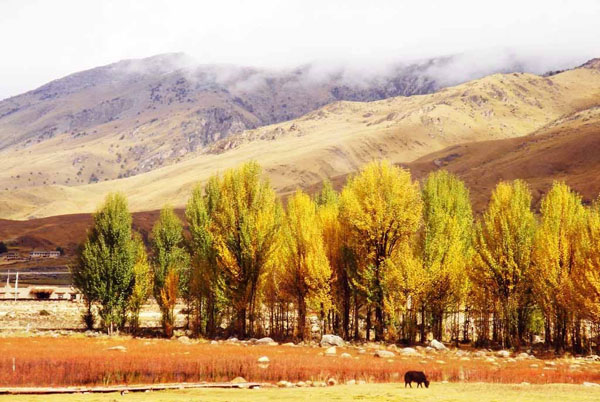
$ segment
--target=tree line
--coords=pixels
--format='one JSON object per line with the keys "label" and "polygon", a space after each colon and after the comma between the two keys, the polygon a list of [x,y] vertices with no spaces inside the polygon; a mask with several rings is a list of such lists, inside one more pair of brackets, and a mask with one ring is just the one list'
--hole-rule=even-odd
{"label": "tree line", "polygon": [[[153,228],[148,251],[140,236],[132,232],[132,219],[122,194],[110,194],[94,216],[94,225],[80,249],[78,262],[72,269],[74,283],[86,300],[84,319],[88,327],[95,325],[94,305],[102,327],[110,332],[128,327],[134,333],[139,330],[139,310],[151,295],[161,309],[163,331],[167,337],[173,335],[176,302],[185,301],[188,317],[186,325],[198,335],[210,337],[232,335],[306,339],[314,330],[335,333],[346,339],[368,339],[423,343],[429,336],[450,341],[519,348],[539,336],[559,352],[568,348],[579,354],[598,347],[600,321],[600,202],[585,206],[580,196],[562,182],[556,182],[542,200],[539,214],[532,209],[532,195],[524,181],[500,182],[494,189],[486,210],[475,218],[468,189],[459,178],[443,170],[432,172],[420,183],[412,179],[409,171],[383,161],[370,163],[348,180],[340,193],[328,182],[312,197],[298,189],[283,205],[255,161],[215,176],[193,189],[185,210],[185,225],[171,207],[165,207]],[[318,316],[317,327],[308,318],[310,311]]]}

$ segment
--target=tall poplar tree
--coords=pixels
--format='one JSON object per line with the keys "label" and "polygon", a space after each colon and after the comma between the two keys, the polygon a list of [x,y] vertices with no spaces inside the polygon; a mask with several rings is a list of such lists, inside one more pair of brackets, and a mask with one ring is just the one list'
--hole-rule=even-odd
{"label": "tall poplar tree", "polygon": [[[535,248],[535,269],[532,274],[531,278],[537,298],[545,313],[547,322],[552,324],[554,348],[557,352],[564,351],[572,324],[578,325],[580,317],[578,311],[580,306],[575,305],[575,291],[573,281],[573,276],[578,270],[577,266],[578,262],[577,255],[580,237],[585,230],[585,211],[579,195],[575,193],[563,182],[555,182],[542,201],[541,206],[541,223],[536,237]],[[574,349],[580,347],[580,342],[575,341]]]}
{"label": "tall poplar tree", "polygon": [[490,289],[494,296],[501,306],[501,315],[504,326],[503,343],[515,347],[519,346],[528,322],[531,304],[531,276],[533,243],[536,227],[536,220],[531,208],[531,195],[527,186],[523,181],[517,180],[513,182],[502,182],[497,185],[493,193],[487,209],[476,227],[474,242],[477,255],[471,277],[477,287]]}
{"label": "tall poplar tree", "polygon": [[[235,324],[238,335],[242,337],[253,333],[260,281],[268,266],[274,259],[281,219],[281,207],[276,195],[268,181],[261,178],[262,170],[256,162],[249,162],[236,169],[228,171],[223,175],[220,188],[220,197],[214,212],[211,227],[215,247],[217,251],[217,261],[223,272],[226,288],[237,316]],[[247,325],[247,318],[249,325],[249,331]]]}
{"label": "tall poplar tree", "polygon": [[307,299],[312,298],[317,299],[322,302],[328,301],[329,295],[329,280],[331,276],[331,270],[324,247],[322,229],[319,221],[315,204],[306,193],[297,191],[288,201],[282,233],[282,254],[283,266],[281,271],[282,287],[294,300],[297,308],[297,332],[299,339],[304,340],[307,335],[306,327]]}
{"label": "tall poplar tree", "polygon": [[189,257],[184,246],[183,228],[180,220],[172,208],[167,206],[161,210],[159,219],[153,228],[152,233],[154,280],[154,296],[161,310],[163,331],[167,337],[172,336],[174,327],[174,308],[182,286],[182,278],[186,278],[189,267]]}
{"label": "tall poplar tree", "polygon": [[433,338],[442,339],[444,313],[449,305],[457,305],[464,295],[466,286],[466,267],[472,255],[472,235],[473,217],[468,188],[455,176],[443,170],[431,173],[423,183],[422,197],[424,206],[423,210],[424,226],[421,232],[419,244],[424,284],[421,296],[422,312],[424,317],[426,310],[431,314]]}
{"label": "tall poplar tree", "polygon": [[422,212],[422,203],[418,183],[412,181],[409,171],[391,165],[388,161],[370,163],[355,177],[349,179],[341,194],[340,203],[341,219],[352,245],[356,250],[355,254],[363,257],[358,265],[359,275],[362,279],[364,289],[368,291],[368,298],[375,311],[375,340],[383,340],[385,327],[384,306],[385,300],[384,289],[393,289],[386,287],[386,278],[398,277],[392,271],[398,268],[395,260],[396,254],[402,244],[408,242],[418,229]]}
{"label": "tall poplar tree", "polygon": [[81,291],[90,306],[89,312],[91,315],[91,303],[99,303],[99,314],[104,328],[110,333],[123,328],[126,318],[128,299],[132,292],[134,281],[133,267],[135,262],[135,246],[132,236],[131,226],[132,220],[125,197],[118,193],[107,195],[104,203],[94,215],[92,228],[88,233],[87,239],[80,250],[79,261],[73,270],[73,278],[75,286]]}

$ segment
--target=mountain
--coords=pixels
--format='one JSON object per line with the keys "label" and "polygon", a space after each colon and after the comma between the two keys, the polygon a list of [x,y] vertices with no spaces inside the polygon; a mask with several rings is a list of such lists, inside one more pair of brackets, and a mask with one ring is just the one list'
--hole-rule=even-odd
{"label": "mountain", "polygon": [[443,63],[445,59],[432,60],[418,65],[396,66],[383,76],[374,74],[357,77],[343,70],[319,71],[316,67],[309,65],[289,70],[265,70],[233,66],[199,65],[183,54],[167,54],[139,60],[128,60],[74,74],[47,84],[35,90],[0,102],[0,156],[4,159],[0,179],[4,186],[13,189],[47,184],[76,185],[131,176],[173,163],[199,151],[218,140],[245,130],[296,118],[336,100],[368,101],[401,95],[428,93],[438,88],[433,79],[425,74],[425,69]]}
{"label": "mountain", "polygon": [[531,188],[535,208],[537,208],[542,197],[550,188],[554,181],[563,181],[583,196],[584,203],[592,203],[600,194],[600,105],[591,108],[572,113],[524,137],[491,141],[477,142],[456,145],[426,156],[406,165],[418,177],[423,177],[430,171],[442,168],[459,175],[470,188],[472,200],[477,211],[482,211],[486,206],[493,189],[499,181],[519,179],[525,180]]}
{"label": "mountain", "polygon": [[[326,178],[352,173],[369,160],[386,158],[395,163],[406,163],[447,147],[470,142],[507,139],[525,136],[555,125],[577,113],[600,105],[600,71],[593,65],[586,66],[547,77],[520,73],[496,74],[426,95],[404,96],[369,102],[337,101],[293,120],[230,134],[207,145],[196,153],[179,162],[127,178],[74,186],[46,184],[14,189],[7,186],[0,193],[0,218],[21,219],[93,211],[108,191],[123,191],[127,196],[134,211],[158,209],[166,202],[178,207],[184,205],[192,186],[213,174],[253,158],[261,163],[275,188],[283,196],[298,187],[308,188]],[[37,177],[27,154],[11,155],[4,152],[0,171],[13,172],[17,166],[30,171],[28,178]],[[32,156],[51,167],[56,155],[52,153],[35,153],[30,149]],[[51,171],[47,167],[44,174],[65,175],[62,170]],[[152,138],[144,135],[137,145]]]}

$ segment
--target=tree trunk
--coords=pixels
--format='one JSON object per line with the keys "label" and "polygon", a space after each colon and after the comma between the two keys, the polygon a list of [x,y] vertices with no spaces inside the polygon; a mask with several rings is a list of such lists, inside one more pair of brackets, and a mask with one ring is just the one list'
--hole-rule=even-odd
{"label": "tree trunk", "polygon": [[298,295],[297,306],[298,304],[297,313],[298,315],[297,319],[298,331],[298,337],[301,341],[305,340],[306,336],[306,303],[304,298],[302,295]]}

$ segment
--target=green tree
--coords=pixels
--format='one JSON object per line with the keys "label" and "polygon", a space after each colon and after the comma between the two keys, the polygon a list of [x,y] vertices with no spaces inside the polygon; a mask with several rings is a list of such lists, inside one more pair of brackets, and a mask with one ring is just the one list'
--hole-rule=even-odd
{"label": "green tree", "polygon": [[441,339],[443,331],[442,325],[445,311],[449,305],[456,305],[460,302],[465,292],[466,282],[466,272],[464,268],[472,256],[472,234],[473,218],[468,189],[456,176],[442,170],[430,174],[424,182],[422,191],[424,227],[420,234],[419,244],[424,283],[421,297],[422,319],[422,328],[421,339],[424,340],[424,318],[426,310],[430,312],[432,319],[432,331],[434,339]]}
{"label": "green tree", "polygon": [[359,264],[359,275],[363,282],[363,288],[368,291],[370,303],[375,309],[375,340],[383,340],[385,323],[384,312],[385,295],[384,289],[393,289],[385,284],[386,279],[398,278],[393,271],[398,269],[397,254],[403,243],[407,243],[417,230],[421,219],[422,205],[418,183],[412,181],[409,172],[385,162],[371,162],[355,177],[349,179],[341,194],[340,203],[341,219],[356,255],[364,257]]}
{"label": "green tree", "polygon": [[100,306],[99,313],[102,320],[102,325],[111,333],[123,327],[126,320],[127,304],[133,288],[134,282],[133,268],[135,261],[135,249],[132,237],[131,225],[132,219],[128,209],[126,200],[122,194],[108,194],[104,203],[95,215],[92,229],[88,232],[88,236],[80,251],[79,260],[73,271],[74,284],[81,291],[88,303],[88,312],[91,313],[91,303],[97,302]]}
{"label": "green tree", "polygon": [[315,203],[303,192],[297,191],[288,201],[282,233],[282,254],[283,258],[282,281],[281,287],[295,300],[297,311],[298,338],[304,340],[307,335],[306,321],[307,305],[307,298],[316,299],[324,304],[328,304],[329,294],[329,280],[331,276],[331,270],[324,247],[322,230],[318,217]]}
{"label": "green tree", "polygon": [[[267,268],[274,260],[281,217],[281,206],[269,182],[261,178],[262,170],[256,162],[249,162],[236,169],[228,171],[224,174],[221,184],[219,201],[214,211],[211,227],[218,263],[223,273],[229,298],[237,315],[235,325],[239,336],[245,336],[253,331],[260,281]],[[247,330],[246,318],[249,318],[250,331]]]}
{"label": "green tree", "polygon": [[182,277],[186,277],[189,266],[189,257],[184,245],[183,229],[182,224],[172,208],[167,206],[162,209],[159,218],[152,231],[152,242],[154,258],[154,296],[161,310],[163,331],[167,337],[172,337],[174,326],[174,309],[176,301],[180,294]]}
{"label": "green tree", "polygon": [[531,208],[531,195],[527,186],[523,181],[517,180],[513,182],[502,182],[498,184],[493,193],[487,209],[482,218],[477,224],[474,241],[477,257],[471,276],[473,283],[483,289],[489,289],[501,306],[501,315],[504,325],[503,343],[515,347],[519,346],[527,326],[532,303],[530,273],[531,273],[533,244],[536,227],[536,220]]}
{"label": "green tree", "polygon": [[152,271],[147,257],[146,248],[140,236],[135,236],[135,263],[133,267],[133,271],[134,283],[132,292],[128,302],[129,318],[129,324],[133,334],[137,334],[140,328],[139,315],[142,307],[152,292]]}
{"label": "green tree", "polygon": [[196,301],[195,313],[196,317],[195,321],[199,326],[202,302],[205,301],[206,323],[206,333],[210,338],[215,335],[219,305],[224,302],[224,281],[222,272],[217,263],[217,252],[213,234],[211,230],[214,211],[218,205],[220,197],[220,181],[217,176],[213,176],[208,181],[204,189],[199,185],[194,189],[187,205],[186,216],[191,236],[190,246],[192,254],[193,268],[191,280],[191,287],[193,296]]}

